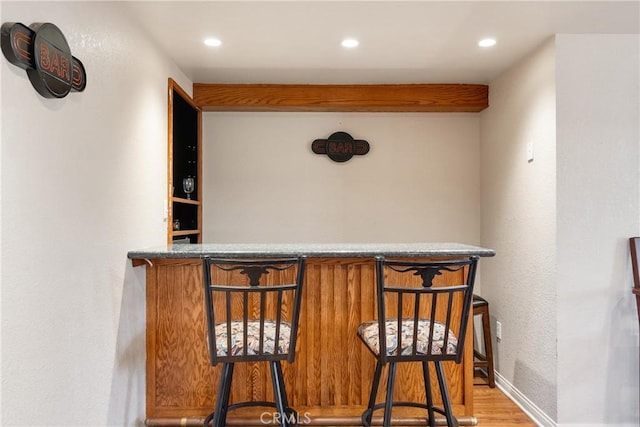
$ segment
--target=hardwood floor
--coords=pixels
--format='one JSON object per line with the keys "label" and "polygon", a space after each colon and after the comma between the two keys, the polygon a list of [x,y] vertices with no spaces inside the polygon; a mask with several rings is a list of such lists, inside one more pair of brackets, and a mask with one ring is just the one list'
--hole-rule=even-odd
{"label": "hardwood floor", "polygon": [[[538,427],[535,423],[512,401],[497,388],[490,388],[485,385],[477,385],[473,386],[474,414],[478,422],[477,427]],[[327,415],[332,415],[334,421],[316,419],[312,425],[322,427],[356,426],[360,425],[359,421],[355,424],[352,416],[346,417],[350,420],[335,424],[335,408],[331,414],[327,414],[326,408],[320,413]],[[202,425],[202,418],[182,419],[180,425],[196,427]],[[247,427],[246,421],[230,418],[226,424],[231,427]],[[238,410],[245,413],[254,414],[256,419],[264,409],[245,408]],[[438,415],[437,426],[446,426],[446,421]],[[154,426],[175,426],[179,424],[168,423],[153,423]],[[273,425],[255,422],[252,426]],[[405,426],[417,427],[416,422],[412,422]],[[375,427],[380,426],[380,419],[374,422]],[[319,414],[314,413],[314,418]],[[393,414],[398,412],[399,407]]]}
{"label": "hardwood floor", "polygon": [[483,427],[536,427],[536,425],[516,404],[507,397],[497,388],[490,388],[487,386],[477,385],[473,387],[474,409],[474,414],[478,420],[478,426]]}
{"label": "hardwood floor", "polygon": [[[538,427],[535,423],[512,401],[497,388],[490,388],[485,385],[477,385],[473,387],[474,411],[474,415],[478,422],[477,427]],[[311,425],[326,427],[351,426],[360,425],[353,423],[351,417],[346,417],[351,420],[336,424],[326,420],[317,420]],[[228,426],[238,426],[246,427],[246,423],[239,423],[234,420],[228,422]],[[438,416],[437,426],[445,426],[446,422],[442,417]],[[403,408],[397,408],[394,412],[395,415],[401,412]],[[373,422],[375,427],[380,425],[381,421],[379,420]],[[408,426],[416,427],[418,424],[411,422]],[[328,415],[325,408],[321,413]],[[334,408],[331,415],[336,416]],[[402,426],[406,427],[404,423]]]}

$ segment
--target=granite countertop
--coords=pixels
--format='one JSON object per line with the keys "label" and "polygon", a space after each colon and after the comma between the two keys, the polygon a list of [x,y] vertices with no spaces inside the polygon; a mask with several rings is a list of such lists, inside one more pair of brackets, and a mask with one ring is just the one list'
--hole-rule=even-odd
{"label": "granite countertop", "polygon": [[197,244],[172,244],[127,252],[129,259],[194,258],[200,258],[206,256],[229,257],[287,257],[303,255],[319,258],[350,257],[373,257],[378,256],[397,257],[420,256],[467,256],[474,255],[484,257],[490,257],[495,255],[495,250],[470,245],[455,243],[438,243],[272,243],[219,243]]}

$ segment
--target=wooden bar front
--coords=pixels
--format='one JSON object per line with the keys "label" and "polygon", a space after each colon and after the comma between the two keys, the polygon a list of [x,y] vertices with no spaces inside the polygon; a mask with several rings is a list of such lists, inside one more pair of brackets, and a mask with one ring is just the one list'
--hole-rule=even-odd
{"label": "wooden bar front", "polygon": [[[361,426],[360,416],[366,405],[374,370],[374,359],[356,335],[357,327],[363,321],[375,318],[375,296],[374,263],[373,258],[309,258],[303,294],[298,344],[295,362],[291,365],[284,363],[283,368],[290,405],[298,411],[301,425]],[[209,366],[205,332],[205,320],[200,259],[194,258],[182,259],[153,259],[147,267],[147,305],[146,424],[152,426],[169,426],[202,425],[203,418],[213,410],[221,367]],[[469,332],[465,346],[464,362],[460,365],[450,362],[444,363],[454,411],[461,425],[474,425],[472,397],[473,371],[472,336]],[[263,363],[239,364],[235,366],[231,401],[273,399],[267,364]],[[406,364],[398,367],[395,398],[399,400],[424,400],[420,364]],[[228,416],[228,425],[260,426],[272,421],[270,407],[263,410],[250,409],[233,411]],[[394,413],[394,425],[424,425],[427,411],[396,409]],[[382,401],[383,383],[378,401]]]}

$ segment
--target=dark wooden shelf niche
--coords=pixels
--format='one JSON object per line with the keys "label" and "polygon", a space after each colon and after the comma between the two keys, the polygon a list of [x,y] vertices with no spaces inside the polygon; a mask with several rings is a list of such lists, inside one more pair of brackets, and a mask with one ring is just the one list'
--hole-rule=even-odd
{"label": "dark wooden shelf niche", "polygon": [[[168,217],[168,242],[188,238],[191,243],[198,243],[202,240],[201,227],[201,111],[185,91],[177,85],[175,81],[169,78],[169,146],[168,167],[170,211]],[[188,199],[183,186],[183,178],[194,178],[195,182],[194,190]],[[177,219],[180,225],[178,229],[174,229],[174,223]]]}

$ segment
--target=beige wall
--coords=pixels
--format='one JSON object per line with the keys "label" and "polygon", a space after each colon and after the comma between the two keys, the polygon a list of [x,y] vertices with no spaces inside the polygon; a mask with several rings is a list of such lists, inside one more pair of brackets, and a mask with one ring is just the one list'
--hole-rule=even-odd
{"label": "beige wall", "polygon": [[558,360],[558,423],[563,426],[582,426],[586,424],[639,426],[638,341],[637,312],[631,290],[633,285],[629,256],[628,237],[640,235],[640,174],[638,165],[640,153],[640,35],[558,35],[556,39],[557,59],[557,248],[558,280],[557,284]]}
{"label": "beige wall", "polygon": [[[640,118],[639,54],[640,38],[636,35],[558,35],[490,84],[490,107],[481,114],[482,245],[496,249],[498,256],[484,261],[482,294],[490,300],[493,320],[502,322],[502,340],[495,346],[499,384],[546,426],[638,426],[638,334],[628,251],[628,237],[640,234],[639,164]],[[527,162],[527,144],[533,144],[534,160]]]}
{"label": "beige wall", "polygon": [[[553,41],[549,41],[490,84],[490,107],[481,113],[482,233],[482,245],[497,250],[496,258],[483,260],[482,272],[483,276],[482,294],[490,301],[493,331],[496,320],[502,322],[502,338],[494,348],[500,383],[507,389],[525,395],[538,410],[537,417],[548,423],[556,417],[556,247],[556,216],[555,49]],[[528,161],[527,147],[531,143],[535,159]]]}
{"label": "beige wall", "polygon": [[141,426],[144,420],[145,304],[144,269],[132,267],[126,256],[128,250],[165,243],[167,223],[163,222],[163,201],[166,197],[167,77],[172,76],[189,88],[192,84],[149,40],[128,17],[119,2],[66,3],[2,2],[2,22],[53,22],[64,32],[73,54],[84,63],[87,73],[87,89],[82,93],[73,93],[62,99],[43,99],[32,87],[24,71],[0,59],[2,119],[2,242],[1,312],[2,322],[2,403],[0,424],[7,426]]}
{"label": "beige wall", "polygon": [[[353,242],[446,241],[479,244],[479,118],[474,114],[272,113],[204,113],[204,242]],[[335,131],[346,131],[355,138],[368,140],[372,148],[368,155],[355,157],[344,163],[336,163],[311,151],[311,142],[317,138],[326,138]]]}

